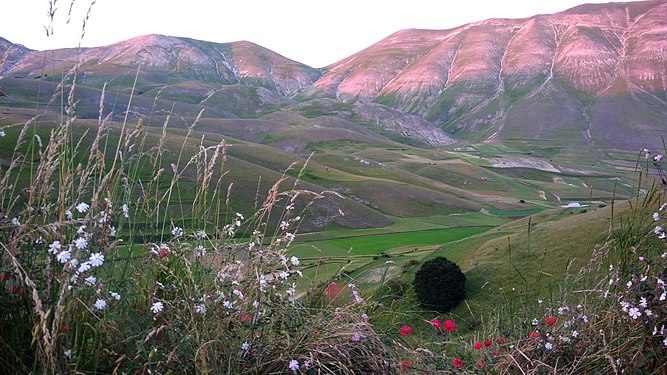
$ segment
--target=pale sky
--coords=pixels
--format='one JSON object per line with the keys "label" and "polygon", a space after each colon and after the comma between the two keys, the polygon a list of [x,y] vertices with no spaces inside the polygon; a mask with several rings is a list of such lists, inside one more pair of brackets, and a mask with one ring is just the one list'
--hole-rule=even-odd
{"label": "pale sky", "polygon": [[289,58],[314,67],[322,67],[347,57],[397,31],[405,28],[446,29],[489,18],[519,18],[562,11],[583,3],[605,3],[609,0],[336,0],[325,1],[309,0],[99,0],[93,5],[85,30],[85,36],[81,39],[82,24],[92,0],[75,0],[69,18],[70,0],[56,0],[57,11],[53,24],[54,34],[47,39],[44,27],[50,23],[47,13],[50,0],[3,0],[0,22],[0,37],[33,49],[42,50],[78,46],[80,39],[82,46],[100,46],[151,33],[187,37],[220,43],[247,40],[261,45]]}

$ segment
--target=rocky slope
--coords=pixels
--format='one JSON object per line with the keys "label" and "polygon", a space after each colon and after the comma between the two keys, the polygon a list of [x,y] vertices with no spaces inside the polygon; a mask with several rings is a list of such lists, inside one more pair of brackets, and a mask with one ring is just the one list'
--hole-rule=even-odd
{"label": "rocky slope", "polygon": [[[229,43],[214,43],[185,38],[157,35],[148,35],[131,39],[107,46],[83,49],[80,53],[77,49],[65,49],[50,51],[46,54],[47,65],[44,70],[48,73],[66,71],[80,61],[79,70],[88,76],[119,76],[125,74],[133,74],[140,63],[142,69],[142,80],[160,84],[189,80],[227,84],[246,83],[264,87],[284,95],[291,95],[312,84],[320,75],[318,70],[286,58],[261,46],[245,41]],[[11,66],[10,71],[12,75],[27,76],[41,73],[44,63],[44,52],[32,51]]]}
{"label": "rocky slope", "polygon": [[327,67],[325,73],[308,91],[308,95],[334,97],[347,102],[378,102],[406,112],[425,117],[455,136],[479,141],[496,140],[508,142],[516,139],[554,140],[564,146],[597,144],[615,147],[636,147],[627,141],[630,134],[644,140],[664,128],[664,120],[667,116],[667,1],[647,1],[579,6],[564,12],[521,19],[492,19],[447,30],[403,30],[350,57]]}

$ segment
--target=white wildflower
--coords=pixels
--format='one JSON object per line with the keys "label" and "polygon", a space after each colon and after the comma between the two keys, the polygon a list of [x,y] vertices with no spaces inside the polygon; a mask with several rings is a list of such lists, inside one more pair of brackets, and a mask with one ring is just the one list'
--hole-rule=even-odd
{"label": "white wildflower", "polygon": [[572,337],[577,338],[579,336],[579,332],[575,330],[575,331],[572,332]]}
{"label": "white wildflower", "polygon": [[66,218],[69,220],[71,220],[73,217],[73,213],[72,215],[71,209],[70,211],[69,209],[65,211]]}
{"label": "white wildflower", "polygon": [[5,137],[6,135],[5,131],[3,130],[5,129],[0,129],[0,137]]}
{"label": "white wildflower", "polygon": [[17,217],[13,217],[11,221],[12,225],[19,226],[20,224],[20,223]]}
{"label": "white wildflower", "polygon": [[241,290],[239,289],[234,289],[232,293],[238,297],[239,299],[243,299],[244,297],[244,296]]}
{"label": "white wildflower", "polygon": [[553,345],[549,342],[548,341],[545,345],[545,349],[550,350],[554,349],[553,348]]}
{"label": "white wildflower", "polygon": [[200,245],[199,245],[197,246],[196,246],[194,250],[195,250],[195,254],[200,257],[202,257],[206,255],[206,249],[204,246]]}
{"label": "white wildflower", "polygon": [[644,308],[648,307],[647,306],[647,299],[644,297],[643,296],[640,300],[640,301],[639,305]]}
{"label": "white wildflower", "polygon": [[67,250],[59,253],[58,253],[56,257],[59,262],[65,264],[63,263],[67,263],[70,260],[71,256],[71,252],[68,250]]}
{"label": "white wildflower", "polygon": [[280,279],[285,280],[289,277],[289,273],[288,273],[284,271],[282,271],[281,273],[280,271],[279,277]]}
{"label": "white wildflower", "polygon": [[628,312],[629,316],[634,320],[638,319],[642,314],[641,313],[639,309],[635,307],[631,307]]}
{"label": "white wildflower", "polygon": [[52,254],[56,254],[61,250],[62,246],[58,240],[57,240],[52,243],[49,246],[48,252]]}
{"label": "white wildflower", "polygon": [[660,216],[658,212],[654,212],[653,215],[653,217],[654,221],[658,221],[660,220]]}
{"label": "white wildflower", "polygon": [[667,297],[667,292],[663,292],[660,296],[659,299],[660,301],[664,301]]}
{"label": "white wildflower", "polygon": [[86,238],[82,237],[77,237],[73,242],[77,249],[81,250],[85,249],[88,245],[88,242]]}
{"label": "white wildflower", "polygon": [[164,307],[164,306],[163,302],[159,301],[156,301],[151,305],[150,310],[155,314],[157,314],[163,311]]}
{"label": "white wildflower", "polygon": [[92,267],[98,267],[102,265],[104,261],[104,255],[103,255],[100,253],[94,253],[90,256],[89,261]]}
{"label": "white wildflower", "polygon": [[533,326],[537,326],[539,323],[538,319],[534,318],[531,322],[531,323]]}
{"label": "white wildflower", "polygon": [[223,306],[229,309],[233,309],[233,303],[231,301],[227,300],[223,301]]}
{"label": "white wildflower", "polygon": [[179,227],[174,227],[171,232],[174,237],[179,237],[183,235],[183,229]]}
{"label": "white wildflower", "polygon": [[290,259],[290,263],[295,266],[298,266],[300,263],[299,259],[295,256],[292,256]]}
{"label": "white wildflower", "polygon": [[90,207],[87,203],[81,202],[74,208],[80,213],[84,213],[88,211]]}
{"label": "white wildflower", "polygon": [[207,309],[205,304],[199,304],[195,306],[195,312],[199,314],[205,314]]}
{"label": "white wildflower", "polygon": [[286,221],[282,221],[280,225],[280,229],[282,230],[286,230],[289,226],[289,223]]}
{"label": "white wildflower", "polygon": [[81,235],[86,233],[86,227],[87,226],[83,225],[81,226],[77,229],[77,234]]}
{"label": "white wildflower", "polygon": [[107,306],[106,300],[98,298],[95,303],[94,306],[97,310],[104,310]]}
{"label": "white wildflower", "polygon": [[109,236],[114,237],[117,235],[117,231],[115,227],[113,226],[109,226]]}
{"label": "white wildflower", "polygon": [[119,300],[121,299],[120,293],[119,295],[117,292],[110,291],[109,293],[111,297],[118,301]]}
{"label": "white wildflower", "polygon": [[121,208],[123,217],[128,218],[129,218],[129,208],[127,204],[123,204]]}
{"label": "white wildflower", "polygon": [[90,262],[86,261],[86,262],[81,263],[78,269],[79,274],[80,273],[83,273],[87,271],[91,268]]}
{"label": "white wildflower", "polygon": [[95,277],[91,275],[84,279],[85,284],[89,286],[93,286],[96,282],[97,281]]}
{"label": "white wildflower", "polygon": [[241,345],[241,349],[244,351],[248,351],[250,347],[250,345],[247,341],[245,342]]}
{"label": "white wildflower", "polygon": [[68,349],[64,351],[63,355],[68,358],[71,358],[72,350],[70,349]]}

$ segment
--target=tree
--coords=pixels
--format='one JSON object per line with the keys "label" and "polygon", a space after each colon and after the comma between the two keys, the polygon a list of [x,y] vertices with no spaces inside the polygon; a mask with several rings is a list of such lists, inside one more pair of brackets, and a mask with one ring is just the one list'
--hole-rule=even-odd
{"label": "tree", "polygon": [[441,312],[448,312],[459,304],[466,297],[465,284],[466,278],[458,265],[443,257],[438,257],[425,262],[415,275],[413,284],[418,300],[423,307]]}

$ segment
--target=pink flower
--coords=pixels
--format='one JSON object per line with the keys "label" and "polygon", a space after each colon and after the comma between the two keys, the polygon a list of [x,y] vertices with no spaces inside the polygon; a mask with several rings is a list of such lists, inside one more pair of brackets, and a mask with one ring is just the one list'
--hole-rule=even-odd
{"label": "pink flower", "polygon": [[441,331],[441,324],[438,319],[433,319],[429,321],[430,324],[437,329],[438,333],[439,332]]}
{"label": "pink flower", "polygon": [[483,368],[485,365],[483,361],[482,360],[478,360],[476,363],[476,366],[480,368]]}
{"label": "pink flower", "polygon": [[447,333],[454,332],[456,332],[456,327],[453,321],[451,320],[446,320],[442,325]]}
{"label": "pink flower", "polygon": [[529,335],[529,337],[534,338],[535,338],[539,337],[539,333],[535,331],[533,333],[532,331]]}
{"label": "pink flower", "polygon": [[475,341],[473,346],[474,346],[475,351],[476,350],[480,350],[482,348],[482,344],[478,341]]}
{"label": "pink flower", "polygon": [[457,368],[462,367],[464,363],[459,359],[458,358],[454,358],[453,362],[453,366]]}
{"label": "pink flower", "polygon": [[413,334],[412,329],[412,328],[406,325],[405,325],[398,331],[400,332],[400,336],[404,336],[408,335]]}
{"label": "pink flower", "polygon": [[409,369],[410,365],[408,361],[405,361],[401,363],[401,366],[400,364],[402,370],[406,370]]}
{"label": "pink flower", "polygon": [[485,340],[484,342],[484,346],[487,347],[491,346],[492,345],[492,341],[490,340]]}

